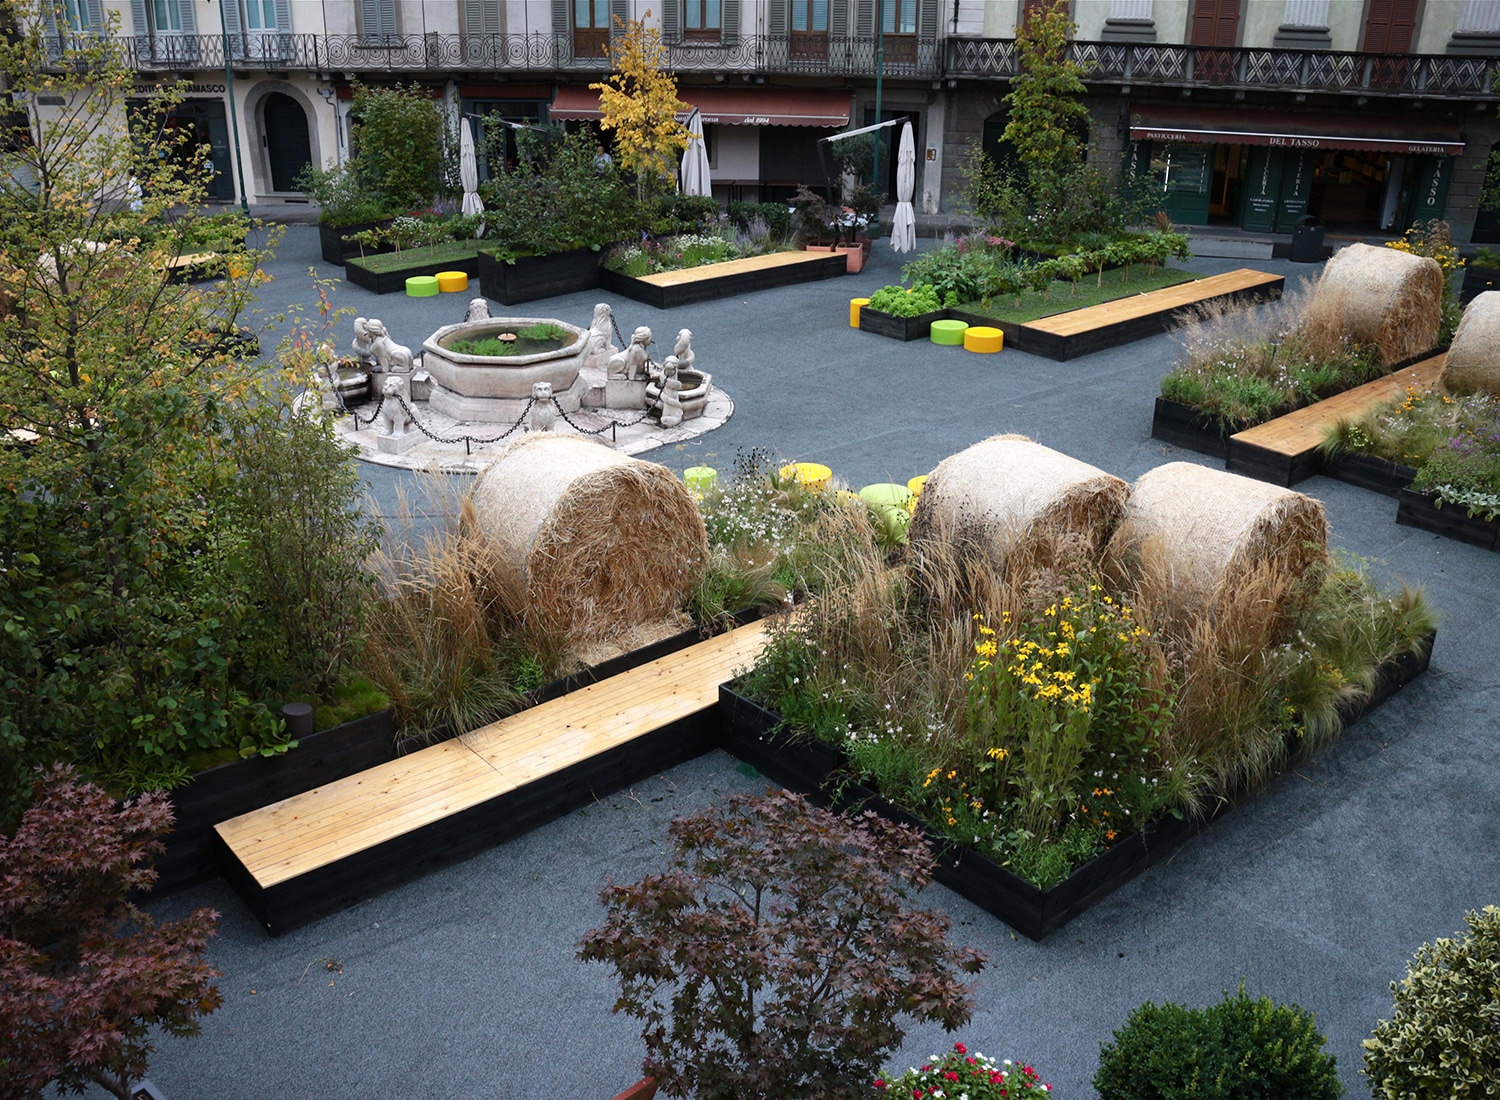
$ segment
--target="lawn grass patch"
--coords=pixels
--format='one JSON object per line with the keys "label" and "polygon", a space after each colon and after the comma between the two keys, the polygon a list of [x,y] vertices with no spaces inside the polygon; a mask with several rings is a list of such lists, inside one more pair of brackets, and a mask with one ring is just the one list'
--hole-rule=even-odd
{"label": "lawn grass patch", "polygon": [[478,242],[471,240],[450,242],[439,245],[405,249],[399,252],[387,253],[356,258],[349,261],[373,273],[385,274],[417,266],[429,266],[477,260]]}
{"label": "lawn grass patch", "polygon": [[958,310],[1012,323],[1024,324],[1057,314],[1098,305],[1133,295],[1146,293],[1194,280],[1198,277],[1184,270],[1163,267],[1150,274],[1138,265],[1131,269],[1127,281],[1125,267],[1105,271],[1101,276],[1085,276],[1075,284],[1055,280],[1045,295],[1030,289],[989,299],[962,303],[957,306]]}

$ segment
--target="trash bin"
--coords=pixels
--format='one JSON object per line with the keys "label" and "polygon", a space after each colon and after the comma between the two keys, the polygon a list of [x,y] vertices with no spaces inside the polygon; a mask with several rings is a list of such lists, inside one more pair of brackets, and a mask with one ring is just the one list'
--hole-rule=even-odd
{"label": "trash bin", "polygon": [[1322,262],[1325,229],[1319,219],[1311,215],[1304,215],[1298,222],[1294,232],[1290,258],[1292,262],[1307,263]]}

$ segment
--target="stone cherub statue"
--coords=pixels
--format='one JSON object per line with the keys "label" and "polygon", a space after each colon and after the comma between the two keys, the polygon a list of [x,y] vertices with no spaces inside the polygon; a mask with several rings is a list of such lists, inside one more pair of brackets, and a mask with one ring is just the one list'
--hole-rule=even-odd
{"label": "stone cherub statue", "polygon": [[683,328],[678,332],[674,349],[674,356],[676,357],[679,370],[688,370],[693,369],[696,356],[691,346],[692,333],[689,329]]}
{"label": "stone cherub statue", "polygon": [[606,303],[600,303],[595,306],[590,328],[583,366],[587,368],[607,369],[610,358],[619,352],[613,341],[614,326],[611,307]]}
{"label": "stone cherub statue", "polygon": [[679,426],[683,419],[683,410],[680,398],[682,384],[678,375],[679,363],[676,356],[669,356],[664,359],[660,397],[660,423],[663,428],[673,428]]}
{"label": "stone cherub statue", "polygon": [[376,369],[384,372],[408,374],[414,370],[414,359],[410,348],[396,343],[390,336],[383,322],[377,319],[369,319],[365,322],[369,343],[370,352],[376,364]]}
{"label": "stone cherub statue", "polygon": [[649,372],[649,347],[653,342],[653,336],[649,327],[641,326],[634,331],[630,346],[622,352],[614,355],[608,360],[607,378],[635,381],[647,379]]}

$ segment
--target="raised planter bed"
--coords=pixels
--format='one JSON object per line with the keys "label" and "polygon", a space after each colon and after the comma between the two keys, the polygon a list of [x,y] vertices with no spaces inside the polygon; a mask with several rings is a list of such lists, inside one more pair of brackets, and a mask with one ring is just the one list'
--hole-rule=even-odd
{"label": "raised planter bed", "polygon": [[1199,409],[1161,397],[1156,397],[1151,434],[1152,438],[1217,458],[1225,459],[1228,453],[1229,437],[1241,428],[1237,426],[1225,425],[1221,420],[1205,414]]}
{"label": "raised planter bed", "polygon": [[[319,235],[322,259],[327,263],[342,267],[350,258],[361,255],[361,246],[353,242],[343,240],[344,236],[382,227],[390,223],[384,222],[366,222],[335,226],[319,222]],[[383,244],[378,246],[364,248],[363,254],[367,255],[385,253],[393,250],[393,245]]]}
{"label": "raised planter bed", "polygon": [[509,261],[497,258],[494,253],[482,251],[478,253],[478,272],[481,294],[508,306],[599,287],[602,253],[592,248],[580,248],[564,252],[533,256],[521,256]]}
{"label": "raised planter bed", "polygon": [[1401,525],[1418,528],[1491,551],[1500,549],[1500,538],[1496,538],[1500,522],[1471,518],[1464,508],[1451,504],[1437,506],[1431,498],[1409,488],[1399,490],[1396,522]]}
{"label": "raised planter bed", "polygon": [[[918,828],[926,835],[937,856],[936,879],[1033,940],[1040,940],[1161,860],[1246,798],[1221,799],[1204,819],[1162,817],[1076,869],[1068,878],[1044,891],[993,861],[938,834],[917,817],[883,799],[876,791],[850,782],[839,787],[833,782],[837,764],[825,771],[827,758],[839,759],[833,747],[794,738],[781,731],[781,718],[738,694],[730,684],[720,688],[725,749],[792,789],[846,809],[870,809],[892,820]],[[1356,721],[1427,669],[1435,635],[1429,635],[1420,654],[1404,654],[1382,665],[1369,701],[1341,711],[1346,723]]]}
{"label": "raised planter bed", "polygon": [[479,262],[477,253],[473,256],[442,261],[428,261],[417,257],[422,249],[413,249],[413,262],[408,265],[386,271],[375,271],[367,267],[357,258],[348,259],[345,266],[345,277],[351,284],[362,287],[377,294],[404,292],[407,278],[415,276],[432,275],[446,271],[461,271],[473,278],[479,274]]}
{"label": "raised planter bed", "polygon": [[391,713],[388,709],[303,737],[296,748],[276,757],[254,757],[222,764],[197,774],[188,785],[169,792],[177,821],[165,840],[165,851],[153,862],[159,876],[153,892],[157,895],[221,872],[214,824],[386,762],[397,756]]}
{"label": "raised planter bed", "polygon": [[603,289],[664,310],[687,304],[736,296],[757,291],[827,279],[847,274],[847,260],[841,253],[784,252],[732,260],[640,278],[634,278],[600,267],[599,284]]}
{"label": "raised planter bed", "polygon": [[1343,450],[1324,457],[1321,472],[1325,476],[1396,498],[1402,490],[1409,487],[1416,474],[1414,468],[1356,451]]}
{"label": "raised planter bed", "polygon": [[950,310],[942,309],[911,317],[901,317],[875,310],[868,306],[860,308],[859,330],[905,342],[929,339],[932,322],[951,318]]}
{"label": "raised planter bed", "polygon": [[1470,265],[1465,267],[1463,280],[1460,291],[1460,303],[1466,306],[1481,293],[1500,289],[1500,269]]}

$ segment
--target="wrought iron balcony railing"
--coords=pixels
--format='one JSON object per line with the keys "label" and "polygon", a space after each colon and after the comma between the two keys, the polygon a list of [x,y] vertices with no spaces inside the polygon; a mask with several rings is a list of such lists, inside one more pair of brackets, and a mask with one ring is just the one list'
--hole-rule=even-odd
{"label": "wrought iron balcony railing", "polygon": [[[605,71],[609,64],[601,52],[580,51],[572,35],[545,33],[520,34],[332,35],[264,33],[242,33],[228,37],[229,55],[235,65],[251,69],[410,73],[433,72],[561,72],[569,70]],[[874,76],[876,69],[876,44],[873,38],[786,35],[780,36],[745,36],[726,41],[683,40],[665,43],[669,66],[673,71],[852,76]],[[114,37],[129,66],[139,70],[207,70],[224,67],[225,39],[219,35],[162,34]],[[912,36],[886,36],[882,71],[888,76],[932,77],[941,75],[941,42]],[[54,57],[66,58],[71,41],[54,37]]]}
{"label": "wrought iron balcony railing", "polygon": [[[1070,56],[1086,69],[1086,82],[1154,86],[1197,87],[1392,96],[1425,96],[1488,100],[1499,99],[1500,58],[1435,55],[1399,55],[1259,48],[1220,49],[1157,43],[1145,45],[1078,41],[1070,44]],[[1019,68],[1013,40],[949,38],[946,43],[946,77],[1007,79],[1015,76]]]}

